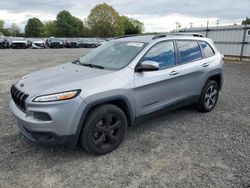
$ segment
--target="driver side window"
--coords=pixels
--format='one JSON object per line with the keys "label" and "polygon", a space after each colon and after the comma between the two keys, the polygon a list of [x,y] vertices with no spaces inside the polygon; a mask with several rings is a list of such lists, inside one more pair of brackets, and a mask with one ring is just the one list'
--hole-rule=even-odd
{"label": "driver side window", "polygon": [[143,58],[142,61],[147,61],[145,60],[154,61],[158,63],[159,63],[159,68],[160,70],[168,68],[175,66],[175,60],[176,62],[175,54],[174,45],[173,41],[164,41],[166,42],[161,42],[152,47],[146,54]]}

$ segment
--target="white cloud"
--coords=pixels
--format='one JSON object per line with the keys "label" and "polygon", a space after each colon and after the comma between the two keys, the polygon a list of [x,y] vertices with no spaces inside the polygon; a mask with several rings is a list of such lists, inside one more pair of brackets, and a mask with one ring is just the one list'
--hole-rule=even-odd
{"label": "white cloud", "polygon": [[83,19],[87,17],[91,9],[97,4],[105,2],[112,6],[121,14],[136,18],[144,22],[146,32],[154,32],[161,31],[159,32],[169,31],[175,29],[175,23],[180,21],[182,28],[189,27],[191,22],[193,23],[193,27],[200,27],[202,24],[205,28],[207,20],[209,20],[210,25],[215,25],[218,18],[221,24],[227,24],[238,23],[249,14],[250,0],[243,0],[239,3],[236,3],[232,0],[212,0],[208,1],[192,0],[187,0],[184,2],[181,0],[156,0],[148,2],[141,0],[97,0],[70,0],[66,1],[56,0],[44,0],[40,1],[32,0],[17,0],[13,1],[7,0],[0,0],[0,19],[5,20],[7,27],[12,23],[18,24],[23,29],[26,23],[29,18],[36,17],[43,21],[48,20],[54,20],[58,12],[62,10],[69,10],[73,15]]}
{"label": "white cloud", "polygon": [[13,23],[17,24],[23,31],[25,25],[26,25],[27,20],[30,18],[36,17],[43,21],[52,20],[50,19],[55,19],[55,14],[51,13],[37,12],[23,12],[19,13],[9,12],[4,10],[0,10],[1,20],[2,18],[5,22],[5,27],[11,27],[9,26]]}
{"label": "white cloud", "polygon": [[[207,23],[208,20],[209,22],[209,26],[215,26],[217,22],[218,18],[214,17],[201,18],[188,16],[189,15],[175,14],[169,14],[171,15],[161,16],[157,16],[159,15],[154,16],[150,15],[127,15],[135,18],[140,20],[144,23],[145,27],[145,32],[166,32],[171,31],[176,29],[176,22],[180,23],[182,29],[186,28],[190,28],[192,22],[192,27],[206,27]],[[241,19],[229,20],[223,19],[225,20],[219,20],[220,24],[222,25],[226,25],[234,23],[238,23],[242,20]]]}

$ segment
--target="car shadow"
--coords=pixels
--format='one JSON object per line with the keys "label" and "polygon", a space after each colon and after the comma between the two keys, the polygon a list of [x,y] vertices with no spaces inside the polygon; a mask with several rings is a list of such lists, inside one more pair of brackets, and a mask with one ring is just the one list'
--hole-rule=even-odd
{"label": "car shadow", "polygon": [[[1,150],[2,159],[0,165],[3,169],[9,169],[14,168],[19,165],[24,165],[25,161],[28,163],[29,160],[34,160],[42,166],[46,165],[50,167],[61,163],[65,163],[70,162],[76,160],[83,160],[81,159],[90,160],[94,160],[100,157],[107,157],[123,149],[122,146],[113,152],[102,156],[99,156],[92,154],[87,153],[86,151],[79,146],[72,148],[67,147],[63,146],[51,146],[34,143],[28,140],[19,132],[18,133],[10,135],[3,136],[0,140],[2,151]],[[129,128],[127,132],[127,135],[124,140],[125,144],[129,144],[126,142],[133,142],[136,144],[135,138],[131,135],[136,134],[145,134],[140,131],[141,129],[144,132],[150,131],[157,128],[158,126],[162,126],[170,118],[175,121],[180,117],[180,115],[186,114],[190,115],[198,112],[192,106],[184,107],[176,110],[163,113],[153,118]],[[37,162],[34,158],[38,158]],[[164,128],[168,128],[168,125]]]}

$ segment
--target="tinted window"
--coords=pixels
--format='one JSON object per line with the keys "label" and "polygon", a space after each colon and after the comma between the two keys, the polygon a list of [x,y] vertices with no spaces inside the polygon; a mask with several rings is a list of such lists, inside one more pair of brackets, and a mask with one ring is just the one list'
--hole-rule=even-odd
{"label": "tinted window", "polygon": [[201,58],[202,57],[199,45],[198,44],[196,41],[177,41],[177,45],[180,53],[180,63],[182,64],[190,62]]}
{"label": "tinted window", "polygon": [[163,69],[175,66],[175,56],[174,45],[172,41],[167,41],[169,42],[162,42],[157,44],[150,49],[145,56],[144,55],[143,61],[147,60],[154,61],[159,63],[160,69]]}
{"label": "tinted window", "polygon": [[204,53],[205,57],[210,57],[214,55],[214,51],[213,50],[208,43],[204,42],[200,42],[201,47]]}

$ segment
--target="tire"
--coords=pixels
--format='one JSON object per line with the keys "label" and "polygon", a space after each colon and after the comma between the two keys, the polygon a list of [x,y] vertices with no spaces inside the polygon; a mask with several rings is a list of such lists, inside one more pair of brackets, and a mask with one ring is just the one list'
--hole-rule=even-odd
{"label": "tire", "polygon": [[197,109],[202,112],[209,112],[214,109],[218,100],[219,94],[219,88],[217,82],[210,80],[206,83],[206,84],[203,90],[198,103],[197,105]]}
{"label": "tire", "polygon": [[125,136],[127,129],[127,120],[126,116],[122,110],[116,106],[111,104],[105,104],[95,108],[90,112],[88,116],[80,137],[80,142],[82,147],[88,152],[93,153],[99,155],[105,154],[110,152],[117,148],[123,140]]}

